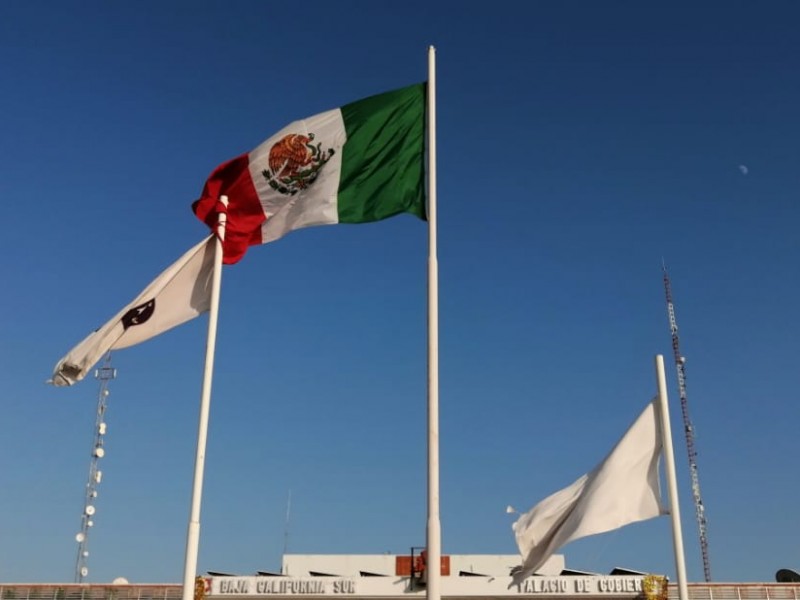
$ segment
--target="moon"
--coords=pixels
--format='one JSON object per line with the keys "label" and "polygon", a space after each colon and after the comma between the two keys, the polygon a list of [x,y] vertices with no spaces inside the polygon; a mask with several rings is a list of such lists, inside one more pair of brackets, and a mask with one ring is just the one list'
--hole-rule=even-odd
{"label": "moon", "polygon": [[747,175],[749,172],[748,166],[741,164],[738,167],[739,169],[743,175]]}

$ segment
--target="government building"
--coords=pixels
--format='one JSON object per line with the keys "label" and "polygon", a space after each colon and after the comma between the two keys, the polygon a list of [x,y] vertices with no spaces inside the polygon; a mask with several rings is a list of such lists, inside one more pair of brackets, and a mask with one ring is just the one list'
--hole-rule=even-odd
{"label": "government building", "polygon": [[[196,579],[194,600],[325,600],[335,598],[353,600],[424,600],[426,593],[426,556],[422,553],[405,555],[313,555],[289,554],[284,556],[280,572],[260,571],[251,575],[212,572]],[[440,592],[443,600],[505,600],[512,597],[527,600],[605,599],[678,600],[677,585],[658,574],[643,573],[619,568],[605,575],[567,569],[562,555],[553,555],[537,573],[518,584],[513,583],[513,571],[520,561],[519,555],[442,555]],[[58,584],[0,583],[0,600],[182,600],[181,584],[138,584],[117,580],[111,584]],[[800,581],[756,583],[688,583],[689,600],[800,600]]]}

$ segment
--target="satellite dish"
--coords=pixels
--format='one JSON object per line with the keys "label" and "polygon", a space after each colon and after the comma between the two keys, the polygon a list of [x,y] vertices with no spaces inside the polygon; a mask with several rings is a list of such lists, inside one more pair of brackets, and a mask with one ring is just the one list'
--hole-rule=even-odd
{"label": "satellite dish", "polygon": [[113,585],[129,585],[129,581],[126,578],[122,577],[116,577],[112,582]]}
{"label": "satellite dish", "polygon": [[781,569],[776,572],[776,581],[780,583],[795,583],[800,582],[800,574],[793,570],[789,569]]}
{"label": "satellite dish", "polygon": [[90,516],[94,514],[95,512],[95,507],[91,505],[87,505],[85,509],[85,513]]}
{"label": "satellite dish", "polygon": [[88,571],[89,572],[87,567],[82,567],[80,571],[80,573],[82,577],[86,577],[88,575]]}
{"label": "satellite dish", "polygon": [[83,532],[79,532],[75,537],[76,541],[79,543],[83,542],[85,538],[85,536]]}
{"label": "satellite dish", "polygon": [[101,458],[104,456],[105,452],[103,448],[98,446],[95,450],[95,452],[94,452],[96,457]]}

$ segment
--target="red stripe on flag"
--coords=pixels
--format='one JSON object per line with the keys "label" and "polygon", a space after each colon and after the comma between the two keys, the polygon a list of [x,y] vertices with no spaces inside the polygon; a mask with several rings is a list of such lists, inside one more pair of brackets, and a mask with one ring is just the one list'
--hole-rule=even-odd
{"label": "red stripe on flag", "polygon": [[217,223],[217,203],[221,195],[227,195],[229,200],[225,237],[223,263],[234,264],[244,256],[248,246],[262,244],[261,225],[266,219],[249,171],[248,154],[243,154],[218,166],[211,174],[206,182],[200,199],[193,203],[192,208],[197,217],[215,231]]}

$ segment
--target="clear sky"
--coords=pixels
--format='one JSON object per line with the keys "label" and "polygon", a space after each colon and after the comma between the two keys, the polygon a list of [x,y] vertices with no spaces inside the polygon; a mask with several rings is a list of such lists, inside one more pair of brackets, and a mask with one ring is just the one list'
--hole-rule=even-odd
{"label": "clear sky", "polygon": [[[426,78],[426,46],[438,48],[441,361],[441,514],[444,553],[516,553],[506,504],[525,510],[599,462],[654,393],[653,355],[666,354],[689,577],[703,579],[661,276],[662,258],[670,269],[686,367],[714,580],[771,581],[778,567],[800,568],[798,341],[800,185],[800,6],[796,3],[478,2],[0,2],[0,195],[5,203],[0,351],[4,372],[0,408],[0,581],[72,582],[98,387],[91,378],[67,390],[44,385],[56,361],[207,233],[189,209],[214,166],[253,147],[293,120]],[[277,568],[283,551],[287,494],[292,493],[288,551],[303,553],[404,553],[425,543],[426,225],[408,215],[378,224],[308,228],[258,248],[224,271],[198,568],[244,573]],[[206,327],[205,316],[144,344],[115,353],[102,481],[90,544],[89,581],[179,582],[182,576]],[[674,575],[669,520],[661,518],[569,544],[564,551],[569,567],[601,572],[620,566]]]}

